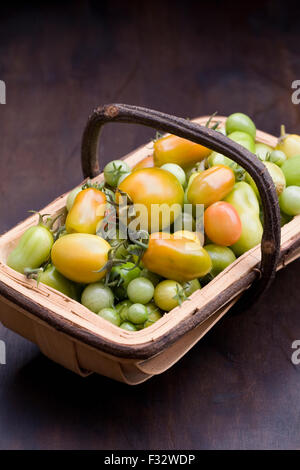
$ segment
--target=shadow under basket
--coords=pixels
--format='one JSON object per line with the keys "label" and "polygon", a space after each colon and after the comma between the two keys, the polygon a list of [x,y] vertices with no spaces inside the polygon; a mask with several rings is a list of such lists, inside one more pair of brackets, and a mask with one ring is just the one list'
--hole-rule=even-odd
{"label": "shadow under basket", "polygon": [[[5,326],[38,345],[43,354],[58,363],[82,376],[86,376],[94,372],[131,385],[138,384],[170,368],[210,330],[236,302],[245,298],[244,307],[249,301],[248,292],[254,299],[270,284],[275,272],[300,256],[300,216],[295,217],[280,230],[278,204],[273,183],[258,159],[222,134],[205,127],[208,116],[189,121],[142,108],[120,105],[108,105],[95,110],[89,120],[83,136],[82,151],[82,161],[84,176],[88,176],[99,182],[103,180],[103,174],[99,174],[97,154],[100,127],[107,122],[131,122],[150,126],[161,131],[179,135],[218,151],[235,160],[250,172],[256,182],[263,201],[265,197],[261,190],[262,186],[271,195],[275,209],[271,210],[268,204],[264,204],[264,219],[268,226],[264,231],[263,243],[244,254],[202,289],[192,294],[189,300],[165,315],[150,327],[136,332],[126,331],[111,324],[75,301],[41,283],[37,286],[35,280],[29,280],[6,265],[7,256],[14,247],[25,230],[36,223],[37,216],[33,215],[0,237],[0,320]],[[130,167],[152,153],[151,142],[124,157]],[[67,193],[58,198],[40,212],[55,215],[65,210]],[[257,140],[271,146],[276,146],[277,138],[257,130]],[[220,121],[224,127],[225,117],[215,117],[213,121]],[[256,174],[249,171],[252,165],[258,168]],[[267,210],[273,219],[267,220]],[[265,180],[260,182],[262,173]]]}

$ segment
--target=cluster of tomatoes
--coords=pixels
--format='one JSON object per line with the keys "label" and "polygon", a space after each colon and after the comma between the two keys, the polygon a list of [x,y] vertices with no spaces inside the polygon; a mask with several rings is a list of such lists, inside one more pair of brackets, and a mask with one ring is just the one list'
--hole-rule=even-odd
{"label": "cluster of tomatoes", "polygon": [[[231,264],[238,257],[261,242],[263,227],[258,189],[250,175],[229,158],[185,139],[172,135],[166,135],[155,139],[152,153],[131,169],[125,161],[117,160],[108,163],[104,170],[104,180],[101,184],[88,182],[72,191],[68,196],[66,204],[66,217],[64,225],[40,215],[38,225],[28,229],[8,257],[7,263],[11,268],[51,287],[80,302],[94,313],[125,330],[134,331],[150,326],[166,312],[172,310]],[[228,117],[225,128],[215,128],[246,148],[265,164],[273,180],[279,199],[283,225],[300,212],[300,136],[285,134],[284,128],[275,149],[256,141],[256,127],[249,117],[241,113],[235,113]]]}

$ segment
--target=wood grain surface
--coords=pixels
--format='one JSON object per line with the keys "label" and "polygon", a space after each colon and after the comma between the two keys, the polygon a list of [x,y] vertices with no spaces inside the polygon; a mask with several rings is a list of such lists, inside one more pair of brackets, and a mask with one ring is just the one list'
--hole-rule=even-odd
{"label": "wood grain surface", "polygon": [[[259,128],[276,135],[282,122],[290,132],[300,132],[300,106],[291,104],[292,81],[300,78],[299,39],[299,9],[296,2],[285,10],[279,1],[252,2],[238,7],[231,1],[148,2],[102,1],[44,2],[4,8],[1,15],[0,40],[0,79],[7,83],[7,105],[0,105],[0,173],[1,177],[0,228],[2,233],[24,218],[27,210],[40,208],[81,181],[80,146],[83,127],[92,109],[103,103],[122,102],[150,107],[183,117],[190,117],[217,112],[226,115],[240,110],[252,116]],[[291,363],[292,342],[300,337],[300,301],[299,274],[300,262],[296,261],[278,274],[272,288],[256,306],[240,316],[227,316],[171,370],[134,389],[96,375],[83,380],[44,358],[34,345],[0,326],[0,340],[6,341],[7,365],[0,365],[0,449],[219,449],[285,449],[300,448],[300,428],[299,367]],[[106,161],[123,155],[152,137],[152,131],[141,127],[115,124],[104,129],[100,149]]]}

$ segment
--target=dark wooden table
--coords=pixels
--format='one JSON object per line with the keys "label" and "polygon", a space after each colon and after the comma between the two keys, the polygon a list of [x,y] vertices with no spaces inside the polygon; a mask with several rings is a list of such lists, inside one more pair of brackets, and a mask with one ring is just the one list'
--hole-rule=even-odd
{"label": "dark wooden table", "polygon": [[[221,115],[241,110],[252,116],[260,129],[277,135],[281,123],[285,123],[289,131],[299,132],[300,107],[291,103],[291,82],[300,78],[299,33],[299,7],[281,8],[278,1],[241,3],[239,8],[232,2],[165,2],[83,1],[56,3],[45,1],[41,7],[28,5],[2,10],[0,33],[0,79],[5,80],[7,88],[7,105],[0,105],[0,173],[1,177],[0,230],[4,232],[26,216],[29,209],[38,209],[81,181],[80,158],[80,139],[85,121],[93,108],[102,103],[121,102],[147,106],[186,117],[208,114],[217,110]],[[300,446],[300,402],[299,387],[300,367],[291,363],[292,341],[300,338],[300,291],[299,276],[300,260],[279,273],[273,286],[260,303],[242,315],[224,319],[172,369],[142,385],[132,388],[97,375],[81,379],[42,356],[36,346],[0,326],[0,337],[7,345],[7,365],[0,365],[0,449],[177,449],[292,449]],[[147,129],[124,125],[111,125],[105,129],[101,145],[102,163],[125,154],[154,135]]]}

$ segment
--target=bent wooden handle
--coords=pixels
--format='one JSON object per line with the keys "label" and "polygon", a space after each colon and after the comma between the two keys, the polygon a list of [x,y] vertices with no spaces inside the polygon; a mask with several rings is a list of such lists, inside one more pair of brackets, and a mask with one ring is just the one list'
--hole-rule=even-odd
{"label": "bent wooden handle", "polygon": [[100,172],[98,157],[98,148],[100,132],[103,125],[109,122],[118,122],[139,124],[150,127],[160,131],[170,133],[205,146],[230,158],[243,167],[253,178],[259,191],[262,203],[264,228],[261,245],[261,255],[260,278],[256,280],[243,298],[243,306],[248,305],[258,298],[269,286],[275,275],[280,249],[280,214],[278,200],[273,182],[266,168],[261,161],[250,152],[221,133],[184,119],[145,108],[121,104],[111,104],[97,108],[90,116],[83,135],[82,144],[82,168],[84,177],[96,177]]}

